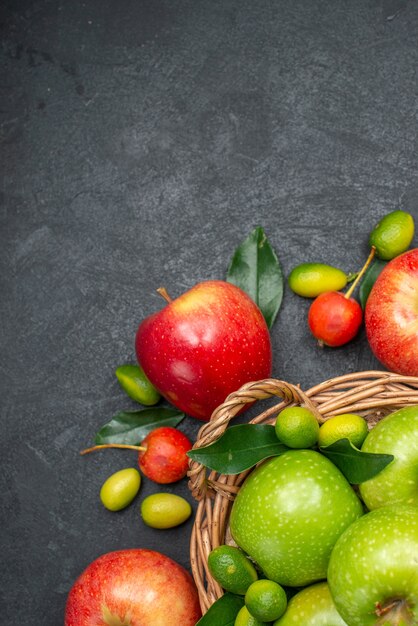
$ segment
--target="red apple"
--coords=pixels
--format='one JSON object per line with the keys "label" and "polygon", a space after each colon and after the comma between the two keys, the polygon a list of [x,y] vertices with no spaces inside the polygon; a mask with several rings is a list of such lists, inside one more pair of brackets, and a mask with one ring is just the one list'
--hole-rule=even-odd
{"label": "red apple", "polygon": [[165,626],[169,623],[184,626],[195,626],[201,615],[197,590],[192,578],[182,566],[163,554],[145,549],[128,549],[106,553],[93,561],[76,580],[68,595],[65,612],[65,626]]}
{"label": "red apple", "polygon": [[181,479],[186,475],[188,468],[188,460],[187,453],[192,447],[192,443],[185,434],[173,427],[159,427],[150,432],[141,443],[138,459],[139,466],[144,475],[157,483],[164,484],[175,482]]}
{"label": "red apple", "polygon": [[272,358],[271,341],[267,325],[259,308],[243,290],[228,282],[215,280],[200,283],[174,300],[170,301],[162,310],[151,315],[140,324],[136,336],[136,351],[138,360],[146,375],[153,384],[170,403],[190,415],[208,421],[214,409],[222,403],[229,394],[248,382],[271,376]]}
{"label": "red apple", "polygon": [[379,275],[368,297],[365,310],[365,324],[368,341],[373,352],[377,358],[386,368],[399,374],[417,376],[418,372],[418,249],[412,249],[396,257],[387,264]]}

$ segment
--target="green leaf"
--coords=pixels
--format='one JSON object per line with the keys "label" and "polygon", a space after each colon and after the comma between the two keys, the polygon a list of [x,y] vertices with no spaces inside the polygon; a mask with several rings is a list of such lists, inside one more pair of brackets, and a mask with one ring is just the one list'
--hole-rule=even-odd
{"label": "green leaf", "polygon": [[281,304],[283,295],[283,272],[279,261],[262,228],[257,226],[234,252],[227,274],[226,280],[242,289],[254,300],[261,310],[269,328],[273,325]]}
{"label": "green leaf", "polygon": [[375,258],[365,272],[360,285],[359,290],[359,298],[362,309],[364,310],[366,303],[367,299],[374,284],[378,276],[384,267],[386,266],[387,262],[377,258]]}
{"label": "green leaf", "polygon": [[274,427],[269,425],[243,424],[229,427],[218,440],[207,446],[189,451],[188,456],[194,460],[215,471],[225,474],[237,474],[253,466],[260,461],[266,458],[279,455],[288,450],[284,444],[280,443],[276,435]]}
{"label": "green leaf", "polygon": [[230,593],[226,593],[216,601],[211,606],[204,616],[197,622],[196,626],[234,626],[235,619],[239,611],[244,605],[244,598]]}
{"label": "green leaf", "polygon": [[395,457],[390,454],[386,454],[362,452],[357,448],[346,438],[337,441],[325,447],[320,447],[320,452],[332,461],[341,471],[351,484],[358,484],[370,479],[376,475],[388,465]]}
{"label": "green leaf", "polygon": [[164,426],[177,426],[184,417],[184,414],[175,409],[163,408],[152,408],[129,412],[120,412],[115,415],[112,420],[103,426],[97,434],[95,438],[95,444],[105,444],[112,443],[138,445],[145,437],[148,433],[157,427]]}

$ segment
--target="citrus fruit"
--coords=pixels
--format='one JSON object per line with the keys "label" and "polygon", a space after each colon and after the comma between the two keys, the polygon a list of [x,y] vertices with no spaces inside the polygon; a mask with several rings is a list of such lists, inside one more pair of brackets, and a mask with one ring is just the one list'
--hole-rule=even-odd
{"label": "citrus fruit", "polygon": [[303,407],[287,407],[278,414],[275,424],[275,428],[276,434],[279,440],[290,448],[310,448],[317,442],[319,430],[319,425],[315,416],[311,411]]}
{"label": "citrus fruit", "polygon": [[390,260],[407,250],[414,236],[414,218],[408,213],[401,210],[396,210],[385,215],[377,224],[371,232],[369,240],[370,245],[375,247],[377,256],[384,260]]}
{"label": "citrus fruit", "polygon": [[145,374],[142,368],[136,365],[122,365],[116,369],[115,374],[121,386],[131,399],[146,406],[150,406],[154,405],[159,401],[161,396],[155,387],[154,387]]}
{"label": "citrus fruit", "polygon": [[234,622],[234,626],[266,626],[265,622],[260,621],[251,615],[246,606],[243,606],[238,613]]}
{"label": "citrus fruit", "polygon": [[116,472],[107,478],[103,484],[100,491],[100,498],[103,504],[108,510],[117,511],[122,509],[129,505],[136,495],[140,487],[141,479],[140,473],[134,468],[126,468]]}
{"label": "citrus fruit", "polygon": [[255,568],[243,551],[236,547],[227,545],[221,545],[211,551],[208,557],[208,567],[214,579],[227,591],[240,595],[244,595],[251,583],[258,579],[258,575]]}
{"label": "citrus fruit", "polygon": [[245,605],[252,616],[261,621],[268,622],[279,618],[285,611],[287,604],[287,597],[283,588],[277,583],[271,580],[265,579],[260,579],[251,584],[247,590],[245,597]]}
{"label": "citrus fruit", "polygon": [[290,273],[288,279],[288,283],[293,292],[300,296],[308,298],[313,298],[327,291],[339,291],[345,287],[348,279],[346,274],[342,270],[326,264],[318,263],[302,263],[294,268]]}
{"label": "citrus fruit", "polygon": [[318,444],[321,448],[329,445],[340,439],[348,438],[353,445],[360,448],[368,433],[368,428],[367,421],[359,415],[353,414],[341,414],[330,418],[321,425],[319,429]]}
{"label": "citrus fruit", "polygon": [[182,497],[175,494],[167,493],[156,493],[148,496],[141,502],[141,515],[144,523],[151,527],[161,529],[171,528],[179,525],[186,521],[190,516],[192,512],[192,508],[189,502]]}

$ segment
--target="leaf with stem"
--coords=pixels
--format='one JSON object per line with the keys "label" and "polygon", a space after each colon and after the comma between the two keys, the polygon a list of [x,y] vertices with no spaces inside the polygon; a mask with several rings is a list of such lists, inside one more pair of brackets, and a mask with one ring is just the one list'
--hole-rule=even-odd
{"label": "leaf with stem", "polygon": [[385,468],[394,458],[391,454],[370,453],[361,451],[352,444],[348,438],[343,438],[325,447],[320,448],[320,452],[335,464],[345,476],[351,484],[359,484],[372,478]]}
{"label": "leaf with stem", "polygon": [[184,417],[184,413],[180,412],[176,409],[166,408],[150,408],[136,411],[122,411],[113,416],[111,420],[100,429],[95,438],[95,444],[107,444],[112,443],[136,445],[140,443],[150,431],[161,426],[169,426],[176,427]]}
{"label": "leaf with stem", "polygon": [[211,469],[224,474],[237,474],[253,466],[266,458],[279,455],[288,450],[288,447],[281,443],[277,438],[274,427],[270,425],[244,424],[229,427],[218,440],[207,446],[189,451],[188,456],[194,460]]}
{"label": "leaf with stem", "polygon": [[282,268],[275,252],[271,246],[262,227],[257,226],[235,251],[228,269],[226,280],[244,290],[259,307],[269,328],[273,325],[282,301],[284,285]]}

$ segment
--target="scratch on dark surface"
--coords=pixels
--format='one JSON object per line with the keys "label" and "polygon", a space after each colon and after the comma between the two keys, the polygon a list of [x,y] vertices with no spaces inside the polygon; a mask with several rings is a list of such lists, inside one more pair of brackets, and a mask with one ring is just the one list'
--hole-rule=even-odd
{"label": "scratch on dark surface", "polygon": [[26,442],[27,447],[31,450],[42,463],[48,466],[49,462],[45,455],[43,451],[38,449],[29,442]]}
{"label": "scratch on dark surface", "polygon": [[388,21],[392,21],[406,8],[407,2],[406,0],[388,0],[384,2],[382,10],[383,10],[384,18]]}

